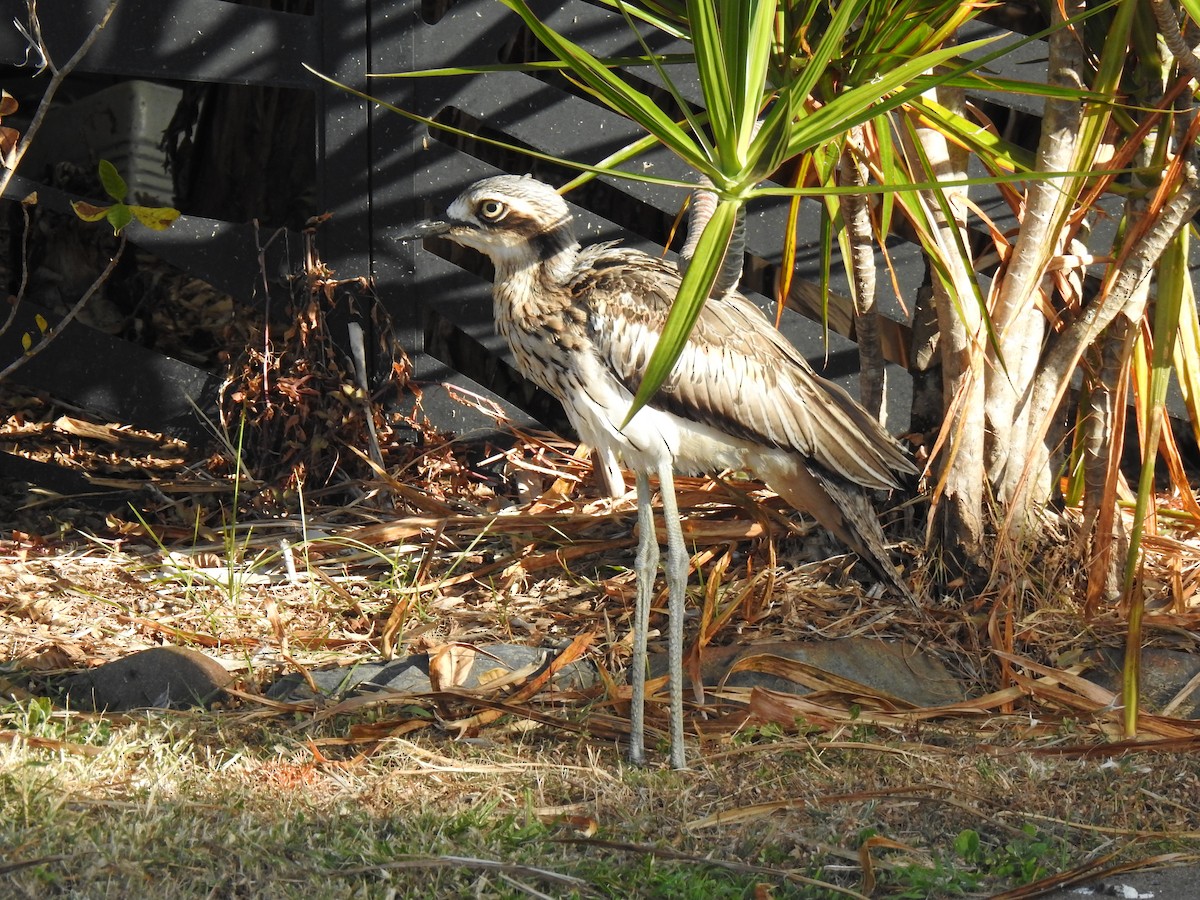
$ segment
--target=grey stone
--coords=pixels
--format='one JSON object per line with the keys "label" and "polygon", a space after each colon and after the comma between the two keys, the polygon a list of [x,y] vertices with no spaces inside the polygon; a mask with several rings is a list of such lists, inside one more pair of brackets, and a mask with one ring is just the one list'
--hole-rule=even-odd
{"label": "grey stone", "polygon": [[205,706],[212,702],[232,678],[218,662],[198,651],[179,647],[159,647],[142,651],[72,676],[66,680],[64,690],[66,703],[76,708],[103,711],[122,711],[141,708],[183,708]]}
{"label": "grey stone", "polygon": [[1193,865],[1176,868],[1155,869],[1127,872],[1091,881],[1076,887],[1061,889],[1040,895],[1045,900],[1087,900],[1091,898],[1128,898],[1134,900],[1192,900],[1200,895],[1200,868]]}
{"label": "grey stone", "polygon": [[[1155,714],[1172,700],[1200,671],[1200,654],[1160,648],[1144,648],[1141,655],[1141,702],[1143,707]],[[1118,695],[1122,689],[1123,648],[1102,647],[1085,654],[1084,660],[1091,667],[1083,674],[1087,679]],[[1179,718],[1200,719],[1200,687],[1196,687],[1171,714]]]}
{"label": "grey stone", "polygon": [[705,651],[702,664],[702,677],[707,687],[722,683],[731,686],[764,688],[801,695],[811,692],[802,684],[768,672],[740,671],[727,675],[738,661],[760,654],[768,654],[796,661],[857,683],[920,707],[938,706],[962,701],[966,697],[963,688],[936,656],[905,643],[854,637],[820,642],[776,642],[709,649]]}
{"label": "grey stone", "polygon": [[[417,694],[433,690],[429,672],[429,658],[427,654],[415,654],[396,661],[361,662],[352,665],[309,670],[309,675],[324,698],[342,698],[372,689]],[[548,664],[557,655],[555,650],[511,644],[491,644],[477,648],[470,670],[458,687],[469,690],[480,686],[495,670],[514,671],[533,665],[539,668]],[[584,659],[566,666],[556,674],[552,684],[562,690],[581,690],[592,686],[598,680],[594,667]],[[266,692],[271,699],[294,702],[312,699],[316,696],[302,675],[290,674],[273,683]]]}

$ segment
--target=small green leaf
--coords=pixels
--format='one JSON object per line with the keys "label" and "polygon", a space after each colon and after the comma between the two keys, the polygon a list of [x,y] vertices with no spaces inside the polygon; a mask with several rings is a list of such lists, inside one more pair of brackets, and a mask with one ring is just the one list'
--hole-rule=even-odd
{"label": "small green leaf", "polygon": [[162,231],[168,228],[181,214],[179,210],[169,207],[154,207],[133,206],[129,208],[136,219],[143,225],[157,231]]}
{"label": "small green leaf", "polygon": [[88,222],[96,222],[106,217],[110,208],[107,206],[99,206],[83,201],[71,201],[72,208],[77,216],[82,220]]}
{"label": "small green leaf", "polygon": [[133,213],[130,207],[123,203],[117,203],[108,208],[106,217],[108,221],[112,226],[115,234],[119,234],[124,228],[133,218]]}
{"label": "small green leaf", "polygon": [[111,198],[122,203],[126,198],[128,190],[125,180],[121,177],[112,163],[107,160],[101,160],[99,164],[99,174],[102,185]]}
{"label": "small green leaf", "polygon": [[21,342],[23,349],[26,353],[29,352],[32,346],[32,335],[26,331],[22,336]]}
{"label": "small green leaf", "polygon": [[960,832],[955,839],[954,848],[957,855],[967,861],[973,861],[978,857],[980,849],[980,838],[977,832],[971,829],[967,829]]}
{"label": "small green leaf", "polygon": [[40,332],[44,335],[47,331],[49,327],[47,320],[39,313],[35,315],[35,322]]}

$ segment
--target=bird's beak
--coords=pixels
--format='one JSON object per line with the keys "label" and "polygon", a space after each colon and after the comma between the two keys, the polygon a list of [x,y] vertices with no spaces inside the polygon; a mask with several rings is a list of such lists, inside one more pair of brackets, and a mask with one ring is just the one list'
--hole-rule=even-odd
{"label": "bird's beak", "polygon": [[433,220],[429,220],[417,224],[408,230],[398,235],[395,240],[407,242],[445,234],[451,230],[452,226],[451,222]]}

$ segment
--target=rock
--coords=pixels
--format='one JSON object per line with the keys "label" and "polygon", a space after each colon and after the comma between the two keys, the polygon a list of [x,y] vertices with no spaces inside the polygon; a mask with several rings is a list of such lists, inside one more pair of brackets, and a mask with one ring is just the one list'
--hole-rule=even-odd
{"label": "rock", "polygon": [[209,705],[232,678],[229,673],[216,661],[201,652],[181,647],[160,647],[145,650],[70,677],[65,684],[65,701],[75,708],[103,711],[122,711],[140,708],[184,708]]}
{"label": "rock", "polygon": [[[1160,648],[1144,648],[1141,657],[1141,705],[1149,711],[1155,714],[1174,698],[1200,671],[1200,654]],[[1102,647],[1085,654],[1084,661],[1090,666],[1083,676],[1119,696],[1122,688],[1123,647]],[[1172,714],[1178,718],[1200,719],[1200,686],[1197,686],[1179,704]]]}
{"label": "rock", "polygon": [[777,642],[706,649],[702,663],[702,676],[706,686],[715,686],[724,682],[727,686],[758,687],[801,695],[811,692],[804,685],[772,673],[753,671],[740,671],[727,675],[737,662],[762,653],[797,661],[921,707],[938,706],[962,701],[966,696],[963,688],[938,658],[909,644],[866,638],[847,638],[817,642]]}
{"label": "rock", "polygon": [[[368,690],[384,690],[407,693],[426,693],[434,689],[430,677],[430,659],[428,654],[414,654],[399,660],[357,663],[353,665],[308,670],[322,697],[339,699]],[[462,677],[454,679],[453,688],[474,689],[506,673],[533,665],[540,669],[555,657],[556,651],[542,648],[505,644],[491,644],[476,648],[464,647],[460,649],[471,658],[461,664]],[[597,676],[593,666],[585,660],[579,660],[564,667],[554,678],[553,684],[561,690],[582,690],[594,684]],[[271,699],[294,702],[312,699],[315,695],[301,674],[290,674],[273,683],[266,692]]]}
{"label": "rock", "polygon": [[[707,687],[720,684],[737,661],[759,654],[770,654],[796,660],[922,707],[962,701],[966,693],[936,657],[906,644],[863,638],[850,639],[806,643],[780,642],[707,649],[704,654],[702,676]],[[322,697],[339,699],[367,690],[385,689],[405,693],[424,693],[432,690],[427,654],[417,654],[392,662],[377,661],[308,671]],[[548,664],[555,651],[518,645],[494,644],[475,648],[461,648],[470,660],[453,686],[470,690],[496,677],[497,672]],[[774,674],[743,670],[729,676],[725,683],[735,686],[757,686],[799,694],[808,693],[806,686]],[[564,667],[553,683],[562,690],[581,690],[596,684],[597,677],[591,663],[581,660]],[[269,698],[290,702],[312,699],[315,695],[301,674],[291,674],[274,683],[266,690]],[[650,658],[651,674],[660,675],[666,671],[666,656],[658,653]]]}

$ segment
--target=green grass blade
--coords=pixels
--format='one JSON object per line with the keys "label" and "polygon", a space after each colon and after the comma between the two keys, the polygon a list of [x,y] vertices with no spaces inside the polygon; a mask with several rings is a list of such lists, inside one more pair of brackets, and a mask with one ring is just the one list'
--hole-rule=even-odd
{"label": "green grass blade", "polygon": [[[821,298],[821,310],[822,342],[828,354],[829,334],[829,299],[832,265],[832,246],[837,225],[828,202],[821,206],[820,235],[820,268],[819,291]],[[844,248],[844,259],[849,261],[848,248]]]}
{"label": "green grass blade", "polygon": [[[873,131],[878,147],[881,180],[886,184],[897,184],[897,169],[903,165],[903,161],[893,141],[891,116],[881,116],[876,122]],[[895,195],[889,192],[882,195],[880,200],[878,232],[882,235],[889,235],[892,231],[892,221],[895,208]]]}
{"label": "green grass blade", "polygon": [[1194,438],[1200,445],[1200,314],[1197,309],[1196,293],[1190,281],[1185,280],[1180,305],[1178,338],[1175,350],[1175,368],[1179,386],[1190,415]]}
{"label": "green grass blade", "polygon": [[871,4],[871,0],[846,0],[834,9],[830,22],[824,28],[819,42],[789,87],[802,96],[808,96],[814,93],[818,84],[828,71],[833,60],[840,60],[848,42],[848,36],[857,20]]}
{"label": "green grass blade", "polygon": [[749,140],[747,155],[749,162],[737,182],[737,189],[742,190],[750,188],[772,175],[788,158],[787,150],[793,125],[803,110],[804,97],[791,90],[784,90],[768,110],[757,133],[752,128],[746,133]]}
{"label": "green grass blade", "polygon": [[734,0],[734,5],[747,11],[749,19],[746,25],[745,46],[737,48],[741,65],[737,96],[739,157],[748,161],[754,130],[767,90],[767,80],[770,69],[772,50],[772,36],[775,14],[775,5],[766,2],[746,3]]}
{"label": "green grass blade", "polygon": [[653,26],[658,30],[675,38],[686,39],[688,34],[685,28],[680,26],[684,18],[681,14],[677,15],[665,11],[659,12],[651,8],[652,4],[644,3],[631,4],[623,0],[599,0],[603,5],[619,9],[623,13],[642,20]]}
{"label": "green grass blade", "polygon": [[932,125],[938,130],[961,143],[978,156],[988,168],[1010,171],[1032,172],[1035,164],[1035,154],[952,112],[926,96],[921,96],[910,101],[909,106],[915,109]]}
{"label": "green grass blade", "polygon": [[876,79],[841,93],[819,109],[796,124],[787,152],[788,156],[796,155],[822,143],[833,140],[854,126],[862,124],[889,110],[900,106],[941,83],[952,74],[960,74],[963,68],[928,76],[930,70],[954,60],[960,51],[986,45],[990,41],[986,39],[958,47],[946,48],[899,65],[891,71],[880,73]]}
{"label": "green grass blade", "polygon": [[[692,112],[692,105],[681,93],[663,66],[658,64],[659,56],[653,53],[633,21],[629,4],[617,0],[630,30],[635,36],[650,60],[664,85],[667,89],[685,118],[693,136],[704,149],[705,155],[716,160],[717,155],[702,126],[701,121],[706,118]],[[694,54],[687,54],[687,59],[694,64],[696,59]]]}
{"label": "green grass blade", "polygon": [[[500,72],[533,72],[570,70],[570,65],[562,60],[542,60],[519,63],[501,63],[425,69],[408,71],[379,73],[366,73],[369,79],[394,79],[467,76]],[[669,54],[653,54],[648,51],[644,56],[610,57],[597,58],[600,63],[609,69],[622,68],[676,66],[694,63],[694,57],[691,53]]]}
{"label": "green grass blade", "polygon": [[1116,104],[1119,100],[1115,95],[1102,93],[1094,90],[1013,79],[987,74],[976,70],[962,73],[946,80],[944,84],[972,91],[986,91],[996,93],[1064,100],[1090,101],[1100,103]]}
{"label": "green grass blade", "polygon": [[1187,261],[1189,231],[1184,227],[1164,252],[1157,268],[1157,295],[1154,309],[1153,340],[1148,398],[1145,412],[1148,420],[1142,430],[1144,436],[1143,457],[1124,573],[1124,593],[1129,605],[1128,636],[1123,671],[1124,732],[1128,736],[1135,736],[1137,728],[1141,642],[1141,621],[1144,608],[1144,593],[1138,589],[1142,541],[1155,487],[1154,475],[1179,322],[1179,316],[1184,300],[1184,286],[1189,276]]}
{"label": "green grass blade", "polygon": [[[533,150],[527,147],[489,138],[410,111],[379,99],[336,80],[305,64],[305,68],[318,78],[333,86],[409,120],[423,124],[432,129],[500,148],[526,156],[594,175],[611,175],[634,181],[690,189],[696,187],[693,183],[632,171],[611,170],[602,164],[591,165]],[[650,144],[658,143],[657,138],[647,138]]]}
{"label": "green grass blade", "polygon": [[[1110,96],[1114,95],[1120,87],[1123,72],[1128,59],[1128,44],[1133,29],[1137,9],[1135,3],[1130,0],[1121,0],[1101,52],[1100,62],[1091,90]],[[1077,151],[1073,168],[1087,168],[1096,158],[1105,139],[1112,113],[1111,102],[1102,101],[1085,104]],[[1072,197],[1076,196],[1082,185],[1070,185],[1067,190]]]}

